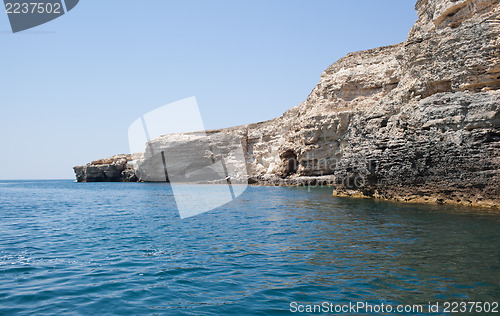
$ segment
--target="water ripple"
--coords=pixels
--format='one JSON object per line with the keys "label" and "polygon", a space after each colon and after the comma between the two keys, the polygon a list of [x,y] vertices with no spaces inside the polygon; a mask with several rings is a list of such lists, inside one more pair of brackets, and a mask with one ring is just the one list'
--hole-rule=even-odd
{"label": "water ripple", "polygon": [[242,196],[219,209],[185,220],[179,220],[168,185],[111,183],[79,184],[70,181],[10,181],[0,185],[0,315],[113,314],[119,315],[154,314],[196,315],[280,315],[288,312],[290,302],[319,303],[326,301],[339,304],[360,300],[374,303],[413,304],[450,300],[495,301],[500,295],[500,216],[494,213],[460,208],[406,205],[365,200],[340,199],[329,196],[330,190],[319,188],[309,191],[302,188],[252,187]]}

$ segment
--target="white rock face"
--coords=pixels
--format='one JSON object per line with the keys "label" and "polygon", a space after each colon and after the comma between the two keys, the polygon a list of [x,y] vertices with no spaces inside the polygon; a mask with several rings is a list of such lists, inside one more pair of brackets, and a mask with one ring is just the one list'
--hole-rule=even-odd
{"label": "white rock face", "polygon": [[135,161],[136,173],[139,181],[160,182],[169,181],[179,183],[226,183],[229,179],[230,183],[247,183],[248,177],[245,159],[240,137],[229,134],[219,133],[208,135],[204,133],[186,133],[184,134],[171,134],[154,139],[147,143],[146,149],[143,155]]}

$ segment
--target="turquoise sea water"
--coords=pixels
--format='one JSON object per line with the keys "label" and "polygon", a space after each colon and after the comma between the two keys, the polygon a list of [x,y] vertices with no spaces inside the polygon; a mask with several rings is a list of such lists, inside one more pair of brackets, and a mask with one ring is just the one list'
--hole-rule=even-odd
{"label": "turquoise sea water", "polygon": [[[250,187],[241,197],[218,209],[183,221],[179,218],[169,184],[107,183],[75,183],[71,181],[0,181],[0,315],[57,315],[64,314],[87,315],[149,315],[289,315],[290,302],[347,304],[360,301],[376,304],[424,304],[449,301],[500,301],[500,214],[452,207],[406,205],[368,200],[333,198],[329,188]],[[193,188],[193,199],[201,192]]]}

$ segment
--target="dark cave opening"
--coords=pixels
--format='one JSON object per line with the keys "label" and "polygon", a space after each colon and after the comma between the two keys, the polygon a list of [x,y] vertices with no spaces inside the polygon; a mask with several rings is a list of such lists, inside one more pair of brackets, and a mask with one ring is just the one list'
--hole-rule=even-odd
{"label": "dark cave opening", "polygon": [[287,176],[294,174],[296,174],[298,170],[298,164],[297,155],[293,150],[289,149],[282,154],[281,157],[283,159],[284,165],[284,174]]}

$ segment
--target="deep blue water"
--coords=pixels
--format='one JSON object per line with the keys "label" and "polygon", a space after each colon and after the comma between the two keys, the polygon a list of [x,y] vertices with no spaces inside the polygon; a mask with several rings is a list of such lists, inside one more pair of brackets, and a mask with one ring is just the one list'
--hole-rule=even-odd
{"label": "deep blue water", "polygon": [[360,301],[391,304],[424,304],[449,301],[500,301],[500,214],[480,210],[438,206],[420,206],[368,200],[333,198],[329,188],[251,187],[240,197],[219,209],[183,220],[179,218],[169,185],[163,184],[105,183],[75,183],[71,181],[0,181],[0,315],[65,314],[96,315],[114,314],[127,315],[159,314],[178,315],[274,315],[289,314],[290,302],[319,304],[324,301],[340,304]]}

